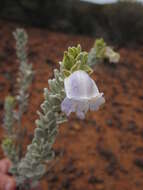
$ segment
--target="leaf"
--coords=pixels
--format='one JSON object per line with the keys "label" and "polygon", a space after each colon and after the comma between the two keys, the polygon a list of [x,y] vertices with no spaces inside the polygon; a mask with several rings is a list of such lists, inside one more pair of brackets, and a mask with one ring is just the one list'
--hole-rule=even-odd
{"label": "leaf", "polygon": [[38,138],[44,138],[45,134],[43,130],[40,128],[36,128],[35,131],[35,136]]}
{"label": "leaf", "polygon": [[68,77],[71,73],[71,72],[65,69],[62,70],[64,71],[62,71],[65,77]]}

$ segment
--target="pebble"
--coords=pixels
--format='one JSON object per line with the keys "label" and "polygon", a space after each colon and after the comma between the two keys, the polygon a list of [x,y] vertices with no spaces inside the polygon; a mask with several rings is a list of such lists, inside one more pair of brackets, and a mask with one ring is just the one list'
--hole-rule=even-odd
{"label": "pebble", "polygon": [[4,105],[3,101],[0,101],[0,110],[3,110],[4,106]]}
{"label": "pebble", "polygon": [[134,163],[136,166],[142,170],[143,170],[143,159],[139,158],[136,158],[134,161]]}
{"label": "pebble", "polygon": [[137,147],[134,152],[136,153],[134,154],[138,154],[143,155],[143,147]]}
{"label": "pebble", "polygon": [[97,184],[96,186],[96,190],[105,190],[104,185],[102,184]]}
{"label": "pebble", "polygon": [[77,124],[79,123],[74,123],[73,128],[78,131],[81,129],[81,125]]}
{"label": "pebble", "polygon": [[4,83],[0,83],[0,91],[3,91],[5,86],[5,84]]}
{"label": "pebble", "polygon": [[108,126],[112,127],[113,125],[113,123],[111,119],[108,119],[106,122]]}
{"label": "pebble", "polygon": [[105,182],[101,179],[100,179],[93,175],[91,175],[88,180],[88,183],[93,184],[97,184]]}
{"label": "pebble", "polygon": [[70,188],[71,184],[70,180],[67,178],[61,183],[61,185],[62,187],[68,189]]}
{"label": "pebble", "polygon": [[131,122],[130,120],[127,128],[128,131],[133,132],[133,133],[137,131],[137,126],[135,122],[136,121],[131,120]]}

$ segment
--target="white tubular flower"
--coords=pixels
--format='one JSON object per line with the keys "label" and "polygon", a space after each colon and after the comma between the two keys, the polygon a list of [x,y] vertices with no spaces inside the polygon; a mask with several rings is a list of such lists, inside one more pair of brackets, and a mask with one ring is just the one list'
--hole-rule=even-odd
{"label": "white tubular flower", "polygon": [[118,63],[120,59],[120,55],[117,53],[113,51],[113,49],[107,46],[106,49],[105,55],[109,60],[110,63]]}
{"label": "white tubular flower", "polygon": [[67,116],[69,116],[71,112],[75,112],[77,116],[81,119],[84,119],[85,115],[86,114],[88,110],[96,111],[100,108],[98,107],[105,102],[105,100],[103,96],[103,93],[99,93],[99,91],[95,83],[89,76],[85,71],[79,70],[71,74],[69,77],[65,78],[64,83],[65,90],[66,96],[61,105],[61,110],[66,113]]}

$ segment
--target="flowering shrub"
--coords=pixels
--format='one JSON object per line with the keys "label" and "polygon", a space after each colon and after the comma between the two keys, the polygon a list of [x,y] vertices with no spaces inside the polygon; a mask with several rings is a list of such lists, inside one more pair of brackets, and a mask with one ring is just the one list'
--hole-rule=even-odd
{"label": "flowering shrub", "polygon": [[96,63],[100,63],[101,62],[105,60],[103,59],[109,59],[107,60],[111,63],[118,63],[120,59],[120,54],[116,52],[109,46],[107,46],[107,45],[103,39],[101,38],[102,39],[97,39],[94,44],[93,48],[90,50],[88,58],[88,63],[90,66],[94,66]]}
{"label": "flowering shrub", "polygon": [[54,152],[52,148],[53,144],[54,143],[58,132],[59,124],[60,124],[68,120],[67,116],[69,116],[71,112],[75,112],[80,119],[84,119],[85,115],[89,110],[94,111],[98,110],[99,106],[105,102],[103,95],[103,93],[100,93],[94,81],[89,75],[93,72],[88,62],[88,53],[81,50],[80,45],[68,48],[68,51],[65,51],[63,59],[60,63],[60,70],[54,69],[54,78],[48,81],[49,87],[44,89],[44,101],[41,105],[41,112],[38,112],[39,117],[36,121],[36,127],[34,133],[34,137],[30,145],[28,145],[25,155],[23,153],[23,146],[22,148],[24,133],[21,121],[23,114],[27,109],[28,105],[28,99],[29,95],[28,90],[32,82],[34,72],[32,69],[32,65],[28,63],[26,47],[28,37],[24,30],[18,28],[15,33],[17,56],[20,62],[18,82],[19,86],[18,95],[15,97],[8,96],[5,101],[5,112],[4,127],[6,131],[5,139],[3,141],[2,145],[5,155],[11,160],[13,164],[10,170],[11,174],[15,176],[17,185],[21,189],[27,189],[37,184],[38,181],[43,177],[46,172],[46,164],[54,158]]}

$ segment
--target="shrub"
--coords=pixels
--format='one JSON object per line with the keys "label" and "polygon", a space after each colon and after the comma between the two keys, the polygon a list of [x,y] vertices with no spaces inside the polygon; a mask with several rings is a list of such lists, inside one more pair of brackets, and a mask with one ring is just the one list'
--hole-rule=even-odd
{"label": "shrub", "polygon": [[115,4],[109,5],[103,7],[103,14],[106,18],[106,22],[104,27],[105,29],[108,33],[109,39],[114,42],[124,45],[130,43],[142,43],[143,41],[143,7],[141,4],[141,3],[125,1],[126,2],[119,2]]}

